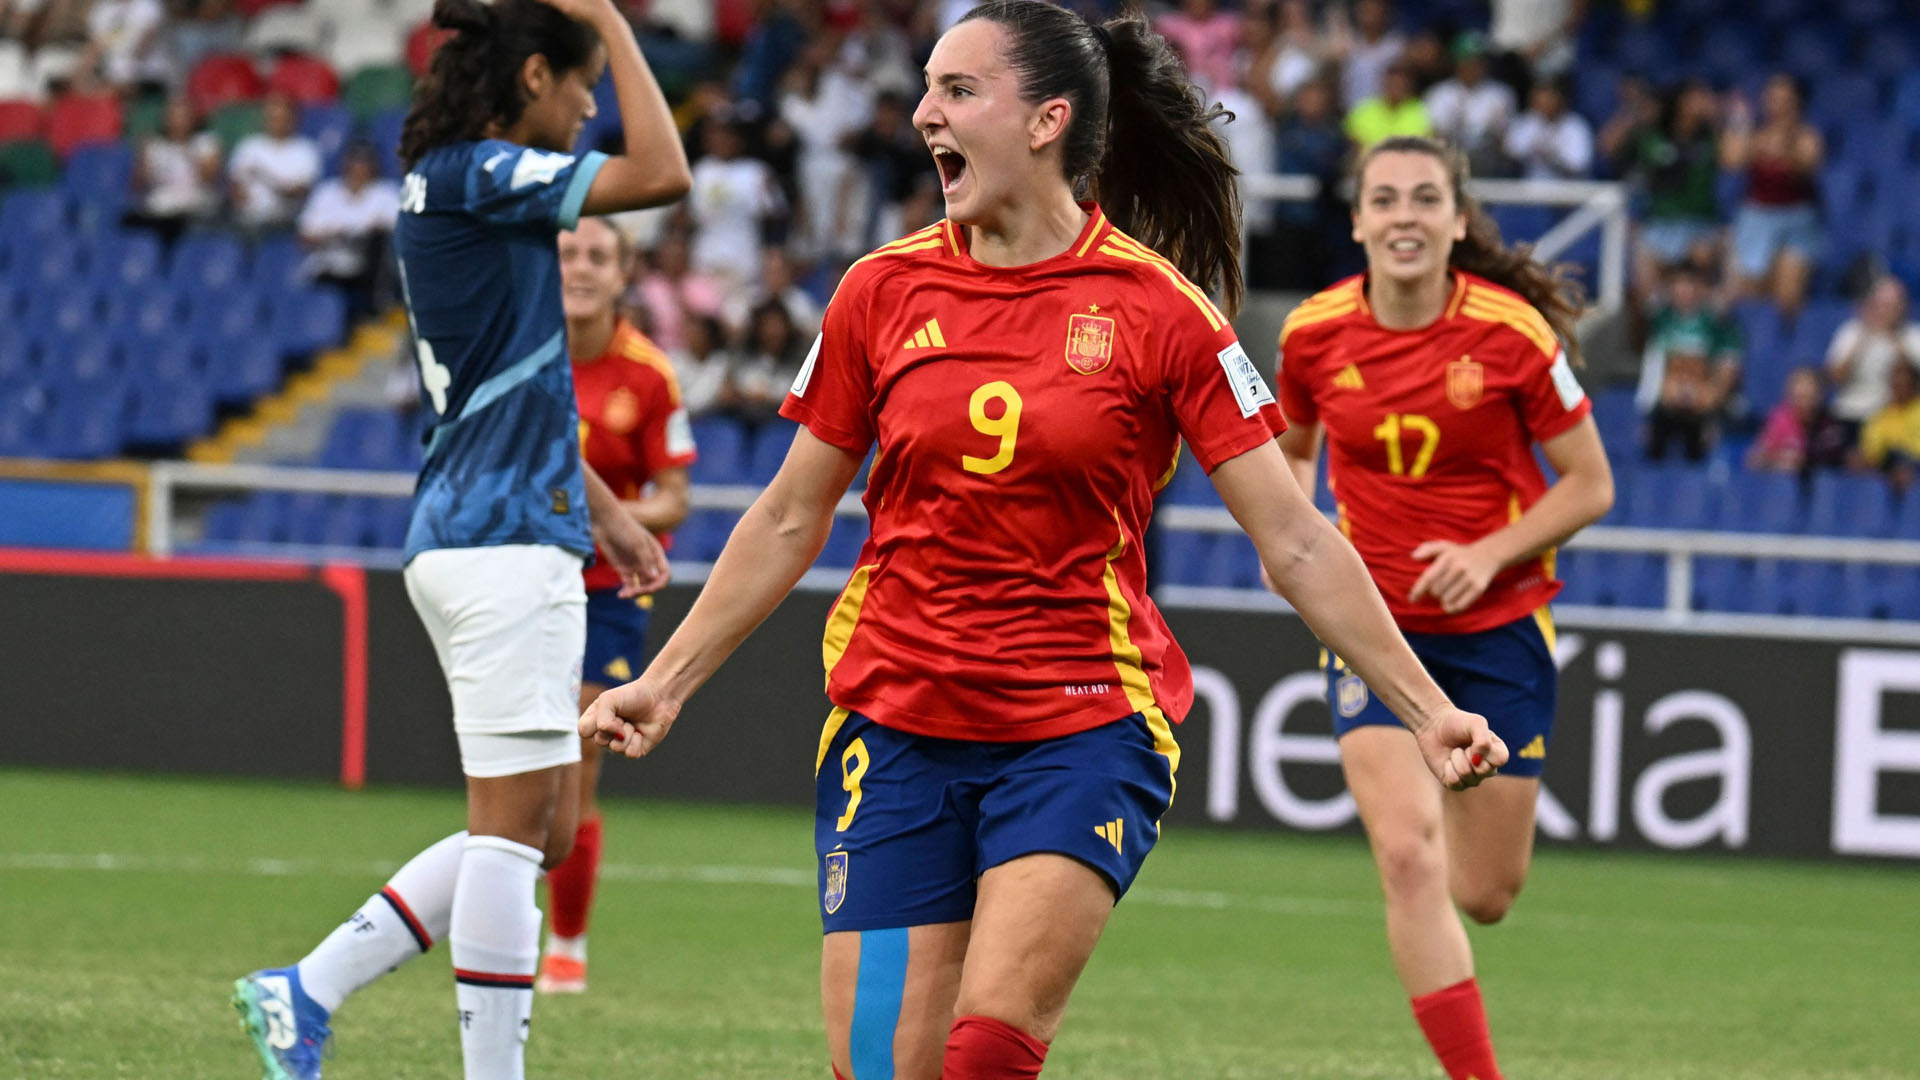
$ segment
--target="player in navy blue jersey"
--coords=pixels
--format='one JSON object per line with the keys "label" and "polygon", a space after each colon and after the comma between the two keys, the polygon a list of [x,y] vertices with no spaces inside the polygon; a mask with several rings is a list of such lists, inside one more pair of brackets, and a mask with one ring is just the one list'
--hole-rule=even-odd
{"label": "player in navy blue jersey", "polygon": [[[581,460],[556,252],[557,234],[580,218],[677,200],[691,184],[687,164],[666,104],[625,20],[609,0],[437,0],[434,23],[455,33],[438,51],[404,125],[400,152],[408,166],[395,245],[425,403],[433,418],[406,544],[406,583],[447,677],[468,793],[467,829],[428,847],[297,965],[258,971],[238,981],[233,1000],[272,1080],[316,1080],[333,1012],[352,993],[444,937],[450,939],[466,1080],[521,1080],[541,917],[534,898],[538,873],[563,859],[574,835],[580,753],[575,724],[586,618],[581,569],[598,544],[632,596],[660,587],[667,573],[662,548]],[[569,152],[594,106],[592,87],[611,68],[627,145],[623,156]]]}

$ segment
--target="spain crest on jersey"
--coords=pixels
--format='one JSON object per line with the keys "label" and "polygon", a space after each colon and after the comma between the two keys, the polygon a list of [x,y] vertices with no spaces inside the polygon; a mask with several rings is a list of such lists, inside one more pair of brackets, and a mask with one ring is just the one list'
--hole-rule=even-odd
{"label": "spain crest on jersey", "polygon": [[1108,366],[1111,360],[1116,328],[1116,322],[1110,317],[1077,313],[1069,316],[1065,353],[1067,363],[1076,372],[1085,375],[1095,374]]}
{"label": "spain crest on jersey", "polygon": [[834,851],[825,855],[826,882],[822,899],[825,912],[830,915],[838,911],[845,899],[848,880],[848,865],[849,853],[845,851]]}
{"label": "spain crest on jersey", "polygon": [[1451,363],[1448,367],[1446,381],[1446,397],[1455,407],[1464,410],[1472,408],[1480,401],[1484,391],[1484,378],[1482,365],[1463,355],[1459,360]]}

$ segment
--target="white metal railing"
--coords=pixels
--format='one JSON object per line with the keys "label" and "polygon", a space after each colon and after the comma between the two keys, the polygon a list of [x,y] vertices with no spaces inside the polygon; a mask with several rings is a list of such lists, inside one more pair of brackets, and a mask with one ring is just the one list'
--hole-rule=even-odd
{"label": "white metal railing", "polygon": [[[1747,626],[1780,621],[1771,617],[1707,613],[1690,610],[1695,558],[1721,557],[1920,566],[1920,541],[1795,536],[1597,526],[1580,531],[1566,546],[1571,550],[1651,553],[1666,558],[1666,600],[1658,614],[1661,626]],[[152,467],[147,540],[149,552],[165,557],[177,549],[179,493],[196,491],[271,490],[396,498],[411,496],[415,477],[408,473],[249,465],[213,465],[165,461]],[[1164,504],[1155,509],[1155,522],[1167,529],[1220,534],[1238,534],[1242,529],[1223,506]],[[391,566],[393,551],[289,545],[259,545],[250,552],[304,560],[341,560]],[[1197,587],[1168,587],[1164,591],[1186,603],[1233,607],[1284,607],[1277,599],[1245,590]],[[745,511],[762,490],[752,485],[695,485],[691,494],[691,509]],[[703,581],[707,564],[676,561],[677,580]],[[865,516],[859,493],[848,493],[835,510],[840,517]],[[842,582],[832,570],[815,570],[805,584],[837,589]],[[1794,619],[1793,623],[1840,623],[1833,619]],[[1920,624],[1907,624],[1900,632],[1920,634]],[[1644,614],[1626,619],[1638,625],[1647,623]],[[1886,629],[1887,622],[1862,624]],[[1610,621],[1604,614],[1588,621]]]}
{"label": "white metal railing", "polygon": [[[1587,233],[1597,227],[1601,232],[1601,250],[1595,299],[1600,313],[1619,311],[1624,304],[1627,271],[1628,207],[1624,186],[1606,181],[1481,179],[1470,182],[1470,194],[1484,203],[1519,204],[1574,208],[1571,213],[1534,241],[1534,256],[1544,262],[1559,258]],[[1322,184],[1317,176],[1289,174],[1249,174],[1241,177],[1242,200],[1311,201],[1319,196]],[[1246,250],[1247,228],[1243,220],[1242,253]]]}

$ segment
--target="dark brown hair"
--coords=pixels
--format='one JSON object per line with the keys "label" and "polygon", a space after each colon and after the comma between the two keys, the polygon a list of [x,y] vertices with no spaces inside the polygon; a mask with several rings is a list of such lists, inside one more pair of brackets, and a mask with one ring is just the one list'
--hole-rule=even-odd
{"label": "dark brown hair", "polygon": [[491,123],[509,126],[518,121],[527,103],[520,74],[527,57],[543,54],[556,77],[588,63],[598,39],[590,28],[537,0],[435,0],[432,25],[455,32],[435,52],[427,73],[415,88],[412,105],[403,125],[399,156],[409,168],[437,147],[481,138]]}
{"label": "dark brown hair", "polygon": [[1533,259],[1531,243],[1504,244],[1497,224],[1467,192],[1469,172],[1466,156],[1448,145],[1427,137],[1395,136],[1374,144],[1359,158],[1354,171],[1356,208],[1364,194],[1359,190],[1367,166],[1381,153],[1422,153],[1440,162],[1447,172],[1455,203],[1466,216],[1466,236],[1453,244],[1448,264],[1518,293],[1543,316],[1560,341],[1572,363],[1579,366],[1583,361],[1574,326],[1585,306],[1585,292],[1580,283],[1567,276],[1573,265],[1561,262],[1547,267]]}
{"label": "dark brown hair", "polygon": [[1019,80],[1021,99],[1031,104],[1057,97],[1069,100],[1073,111],[1063,138],[1063,172],[1074,188],[1096,199],[1115,226],[1166,258],[1199,286],[1220,296],[1229,315],[1237,311],[1244,292],[1238,253],[1241,209],[1236,170],[1212,121],[1229,113],[1203,101],[1170,45],[1136,10],[1097,26],[1053,3],[1030,0],[992,0],[971,10],[961,21],[985,19],[1000,25],[1009,37],[1005,58]]}

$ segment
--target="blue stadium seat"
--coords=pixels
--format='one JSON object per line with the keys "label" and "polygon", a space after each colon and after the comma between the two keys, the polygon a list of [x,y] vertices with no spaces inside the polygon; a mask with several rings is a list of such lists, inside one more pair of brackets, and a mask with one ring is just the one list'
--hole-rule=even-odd
{"label": "blue stadium seat", "polygon": [[1640,445],[1639,433],[1640,417],[1634,402],[1634,390],[1630,388],[1606,388],[1591,394],[1593,416],[1604,446],[1610,449],[1624,451]]}
{"label": "blue stadium seat", "polygon": [[48,456],[77,460],[90,460],[115,456],[121,451],[126,397],[123,390],[111,383],[100,383],[81,392],[59,394],[47,424],[45,446]]}
{"label": "blue stadium seat", "polygon": [[50,383],[57,386],[117,381],[122,372],[120,353],[113,339],[103,331],[90,327],[71,334],[59,334],[41,340],[39,347],[41,375]]}
{"label": "blue stadium seat", "polygon": [[63,170],[62,183],[71,201],[79,210],[83,230],[95,230],[116,225],[126,209],[132,194],[133,151],[129,142],[114,141],[90,143],[77,147],[68,159]]}
{"label": "blue stadium seat", "polygon": [[192,342],[176,334],[151,335],[120,335],[114,339],[122,360],[120,365],[130,382],[136,385],[203,385],[207,379],[202,355]]}
{"label": "blue stadium seat", "polygon": [[343,104],[335,102],[305,104],[300,110],[299,130],[315,142],[321,154],[324,175],[331,177],[339,175],[342,157],[354,134],[354,119],[350,110]]}
{"label": "blue stadium seat", "polygon": [[1801,499],[1801,485],[1798,477],[1788,474],[1752,472],[1737,469],[1730,478],[1719,516],[1719,528],[1734,531],[1789,534],[1799,532],[1804,526]]}
{"label": "blue stadium seat", "polygon": [[1752,589],[1752,560],[1746,559],[1707,556],[1694,558],[1693,610],[1739,613],[1750,610]]}
{"label": "blue stadium seat", "polygon": [[103,321],[109,331],[122,336],[157,337],[178,332],[182,321],[179,295],[163,283],[144,286],[110,290],[103,293]]}
{"label": "blue stadium seat", "polygon": [[104,235],[93,247],[89,261],[89,274],[95,286],[103,290],[135,287],[159,280],[163,252],[157,237],[145,230],[130,229]]}
{"label": "blue stadium seat", "polygon": [[868,537],[868,524],[863,518],[835,517],[829,537],[821,553],[814,563],[816,567],[839,569],[850,569],[857,565],[861,550]]}
{"label": "blue stadium seat", "polygon": [[31,289],[46,290],[70,287],[81,275],[81,249],[70,237],[59,242],[48,242],[36,244],[15,253],[10,273],[13,280]]}
{"label": "blue stadium seat", "polygon": [[1852,315],[1852,305],[1843,299],[1817,298],[1809,301],[1793,326],[1789,353],[1801,363],[1816,364],[1822,363],[1835,332]]}
{"label": "blue stadium seat", "polygon": [[0,320],[0,382],[23,383],[37,378],[38,373],[37,350],[31,340],[20,326],[9,320]]}
{"label": "blue stadium seat", "polygon": [[27,303],[23,325],[31,337],[42,340],[58,336],[76,334],[96,328],[99,307],[98,296],[90,289],[65,286],[33,291]]}
{"label": "blue stadium seat", "polygon": [[225,499],[209,507],[202,518],[202,540],[211,544],[236,541],[240,539],[244,523],[245,507],[242,499]]}
{"label": "blue stadium seat", "polygon": [[747,481],[758,484],[765,484],[771,481],[782,463],[793,441],[798,425],[783,418],[766,420],[753,436],[751,455],[747,464]]}
{"label": "blue stadium seat", "polygon": [[694,483],[713,484],[737,483],[744,474],[744,460],[746,449],[746,435],[742,425],[728,417],[715,415],[703,417],[693,423],[693,433],[699,456],[689,470],[689,476]]}
{"label": "blue stadium seat", "polygon": [[406,172],[397,153],[408,108],[400,107],[383,112],[372,118],[369,127],[369,137],[375,149],[382,175],[398,180]]}
{"label": "blue stadium seat", "polygon": [[1847,618],[1878,619],[1896,618],[1902,585],[1902,572],[1905,568],[1875,564],[1850,563],[1840,567],[1840,594],[1836,614]]}
{"label": "blue stadium seat", "polygon": [[194,382],[150,383],[139,387],[125,432],[126,441],[145,450],[173,450],[210,431],[214,423],[214,401],[211,393],[204,385]]}
{"label": "blue stadium seat", "polygon": [[1765,36],[1754,24],[1744,21],[1723,19],[1715,22],[1702,39],[1688,66],[1705,77],[1717,82],[1734,78],[1761,62],[1766,50]]}
{"label": "blue stadium seat", "polygon": [[1627,506],[1624,523],[1636,527],[1695,529],[1709,527],[1719,504],[1719,493],[1709,480],[1705,467],[1680,463],[1640,465],[1635,471],[1626,496]]}
{"label": "blue stadium seat", "polygon": [[274,301],[268,333],[285,355],[308,356],[339,345],[345,340],[347,328],[345,299],[338,289],[326,286],[313,286],[284,294]]}
{"label": "blue stadium seat", "polygon": [[1886,617],[1898,620],[1920,621],[1920,568],[1911,567],[1890,568],[1885,599]]}
{"label": "blue stadium seat", "polygon": [[409,499],[391,498],[378,498],[370,500],[373,506],[371,529],[374,546],[391,549],[400,549],[404,547],[411,514],[411,503]]}
{"label": "blue stadium seat", "polygon": [[1646,608],[1659,608],[1665,603],[1665,559],[1658,555],[1633,553],[1594,552],[1580,557],[1579,568],[1582,575],[1591,575],[1596,583],[1593,587],[1594,602],[1602,606]]}
{"label": "blue stadium seat", "polygon": [[1632,24],[1623,29],[1615,42],[1613,59],[1624,72],[1652,76],[1673,69],[1673,46],[1668,33],[1650,25]]}
{"label": "blue stadium seat", "polygon": [[344,409],[336,416],[322,449],[319,464],[326,467],[361,469],[386,469],[392,467],[403,438],[401,419],[397,413],[386,409]]}
{"label": "blue stadium seat", "polygon": [[1159,497],[1172,504],[1206,506],[1221,505],[1219,496],[1203,467],[1183,448],[1182,457],[1172,478]]}
{"label": "blue stadium seat", "polygon": [[285,506],[283,517],[286,541],[291,543],[317,545],[326,543],[326,533],[332,504],[341,497],[307,492],[292,493]]}
{"label": "blue stadium seat", "polygon": [[46,394],[32,383],[10,383],[4,375],[0,375],[0,457],[25,457],[40,456],[46,452],[44,433],[47,409]]}
{"label": "blue stadium seat", "polygon": [[1207,583],[1242,589],[1261,589],[1259,558],[1251,540],[1242,533],[1215,534],[1215,546],[1211,557]]}
{"label": "blue stadium seat", "polygon": [[237,289],[222,293],[190,294],[187,298],[187,331],[195,340],[203,342],[255,339],[261,337],[265,326],[263,315],[265,306],[258,294],[248,289]]}
{"label": "blue stadium seat", "polygon": [[274,295],[301,288],[307,281],[303,270],[307,255],[297,238],[291,234],[275,234],[263,238],[254,250],[252,267],[249,277],[255,288]]}
{"label": "blue stadium seat", "polygon": [[263,337],[218,339],[200,344],[206,360],[209,381],[217,400],[223,405],[245,405],[280,386],[283,370],[280,355],[274,343]]}
{"label": "blue stadium seat", "polygon": [[68,201],[64,193],[57,191],[24,189],[12,191],[0,199],[0,232],[18,244],[21,240],[42,241],[50,239],[64,243],[72,227]]}
{"label": "blue stadium seat", "polygon": [[1892,536],[1895,522],[1895,508],[1890,487],[1882,477],[1820,472],[1813,475],[1809,495],[1807,531],[1819,535],[1878,538]]}
{"label": "blue stadium seat", "polygon": [[1842,614],[1842,577],[1840,564],[1826,562],[1799,562],[1788,565],[1786,572],[1786,603],[1790,613],[1805,616],[1835,617]]}
{"label": "blue stadium seat", "polygon": [[187,292],[199,294],[217,294],[241,284],[246,281],[246,261],[244,248],[237,237],[226,232],[208,231],[187,234],[175,244],[168,276],[175,286]]}
{"label": "blue stadium seat", "polygon": [[1186,530],[1161,529],[1158,535],[1158,565],[1150,569],[1150,584],[1198,585],[1204,577],[1206,564],[1211,554],[1211,539],[1209,535]]}
{"label": "blue stadium seat", "polygon": [[733,510],[694,510],[677,533],[674,555],[679,558],[693,561],[710,562],[717,557],[730,535],[738,516]]}

